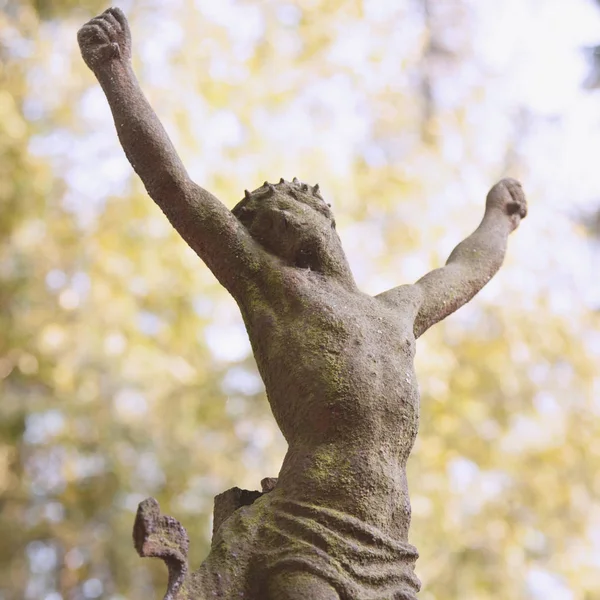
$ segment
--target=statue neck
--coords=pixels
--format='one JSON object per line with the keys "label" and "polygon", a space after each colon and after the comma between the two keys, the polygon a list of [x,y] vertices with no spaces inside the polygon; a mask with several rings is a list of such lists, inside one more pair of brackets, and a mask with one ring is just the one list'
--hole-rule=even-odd
{"label": "statue neck", "polygon": [[297,262],[297,266],[304,268],[308,268],[313,271],[318,272],[329,279],[334,280],[347,289],[351,291],[357,291],[357,286],[339,239],[336,235],[335,238],[324,240],[315,248],[301,254]]}

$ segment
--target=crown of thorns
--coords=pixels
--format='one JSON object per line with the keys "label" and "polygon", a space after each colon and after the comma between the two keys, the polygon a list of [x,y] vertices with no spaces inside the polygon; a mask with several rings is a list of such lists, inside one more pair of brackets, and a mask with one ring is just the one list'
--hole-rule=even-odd
{"label": "crown of thorns", "polygon": [[320,193],[319,183],[313,186],[300,182],[295,176],[291,182],[285,181],[282,177],[277,184],[273,184],[266,181],[261,187],[251,192],[247,190],[244,191],[245,198],[235,206],[232,212],[236,215],[249,202],[254,199],[259,200],[263,200],[273,196],[277,191],[291,196],[295,199],[301,202],[303,201],[302,196],[311,195],[317,198],[322,202],[324,207],[330,207],[331,205],[325,202]]}

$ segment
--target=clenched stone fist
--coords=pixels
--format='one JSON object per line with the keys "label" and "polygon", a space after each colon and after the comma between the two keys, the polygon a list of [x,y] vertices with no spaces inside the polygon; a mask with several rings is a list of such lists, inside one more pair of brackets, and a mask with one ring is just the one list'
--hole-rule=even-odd
{"label": "clenched stone fist", "polygon": [[119,8],[109,8],[105,12],[86,23],[78,32],[78,41],[84,61],[93,72],[109,65],[112,61],[129,61],[131,57],[131,34],[126,17]]}
{"label": "clenched stone fist", "polygon": [[486,212],[491,210],[495,212],[499,211],[509,218],[513,230],[517,228],[521,220],[527,216],[527,202],[520,182],[511,178],[505,178],[494,185],[490,190],[487,196],[486,203]]}

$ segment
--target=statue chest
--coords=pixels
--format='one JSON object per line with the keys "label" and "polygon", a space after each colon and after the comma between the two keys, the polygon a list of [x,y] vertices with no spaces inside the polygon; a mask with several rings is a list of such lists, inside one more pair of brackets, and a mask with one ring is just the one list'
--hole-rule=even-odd
{"label": "statue chest", "polygon": [[391,428],[409,438],[416,434],[418,419],[418,389],[413,367],[414,339],[411,326],[367,296],[357,300],[341,297],[332,302],[318,297],[307,303],[299,302],[283,314],[273,315],[250,331],[256,358],[274,413],[283,429],[297,422],[310,423],[311,432],[326,439],[337,436],[345,436],[351,427],[356,435],[361,431],[367,436],[379,435]]}

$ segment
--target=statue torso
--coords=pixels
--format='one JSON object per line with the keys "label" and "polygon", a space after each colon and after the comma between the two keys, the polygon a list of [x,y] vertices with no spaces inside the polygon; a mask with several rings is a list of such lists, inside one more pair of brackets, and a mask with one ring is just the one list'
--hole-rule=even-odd
{"label": "statue torso", "polygon": [[339,509],[386,527],[398,526],[403,538],[407,531],[410,512],[404,467],[417,433],[419,394],[413,364],[415,341],[413,333],[414,314],[409,309],[405,315],[378,299],[340,287],[316,273],[292,270],[283,273],[281,292],[274,302],[243,307],[243,312],[257,362],[274,415],[290,446],[278,483],[297,497]]}

